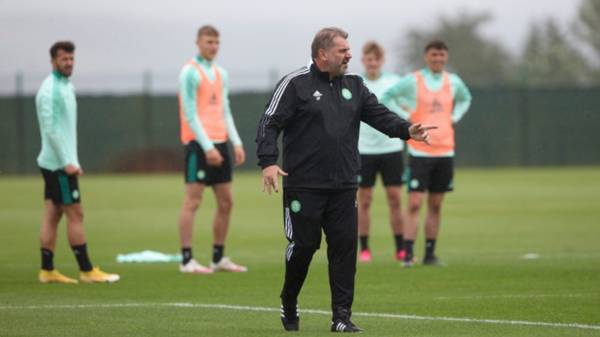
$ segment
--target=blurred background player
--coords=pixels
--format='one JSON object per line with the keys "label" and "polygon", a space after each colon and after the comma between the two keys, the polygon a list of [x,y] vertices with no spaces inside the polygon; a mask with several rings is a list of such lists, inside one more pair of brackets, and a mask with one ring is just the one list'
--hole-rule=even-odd
{"label": "blurred background player", "polygon": [[[200,54],[190,60],[183,68],[180,74],[180,89],[179,98],[180,106],[181,140],[185,147],[185,194],[179,221],[179,229],[183,260],[179,271],[186,273],[210,273],[217,271],[246,272],[247,268],[231,261],[228,257],[224,257],[224,245],[228,229],[233,202],[231,180],[232,182],[232,169],[227,142],[229,138],[233,144],[236,167],[245,162],[245,153],[231,113],[228,96],[228,77],[225,70],[213,62],[219,50],[219,33],[214,26],[206,25],[198,30],[196,43]],[[205,186],[212,186],[216,200],[217,208],[213,224],[213,252],[210,266],[206,267],[198,263],[192,256],[192,240],[194,216],[201,202]]]}
{"label": "blurred background player", "polygon": [[407,141],[409,154],[408,203],[408,213],[406,219],[404,248],[406,252],[403,265],[410,267],[414,262],[413,246],[417,235],[419,215],[425,194],[427,193],[427,211],[425,219],[425,255],[423,261],[424,265],[437,265],[439,261],[435,254],[435,247],[440,225],[442,203],[445,193],[453,190],[453,161],[455,145],[454,126],[469,109],[471,102],[471,94],[459,76],[445,71],[445,67],[448,60],[448,47],[443,41],[433,40],[426,45],[424,55],[426,67],[404,77],[400,83],[383,94],[382,101],[387,102],[400,97],[407,104],[406,110],[410,111],[409,120],[413,123],[431,124],[437,126],[438,130],[431,134],[430,145],[411,141]]}
{"label": "blurred background player", "polygon": [[84,282],[115,282],[119,280],[119,275],[106,273],[93,266],[88,255],[83,223],[83,212],[81,204],[81,197],[78,185],[78,176],[83,174],[77,152],[77,106],[74,88],[69,79],[73,72],[75,45],[68,41],[60,41],[53,44],[50,50],[51,62],[53,71],[42,83],[36,95],[36,108],[42,144],[40,153],[37,159],[45,184],[44,190],[45,204],[40,236],[42,266],[38,278],[41,283],[77,283],[78,281],[62,274],[54,268],[53,259],[57,237],[57,227],[64,213],[67,219],[67,237],[79,266],[80,272],[80,280]]}
{"label": "blurred background player", "polygon": [[[370,209],[373,198],[373,188],[375,184],[377,173],[381,174],[389,208],[390,225],[395,239],[395,258],[400,261],[404,260],[405,253],[403,249],[403,218],[401,210],[401,203],[403,166],[403,141],[398,138],[391,138],[361,121],[358,147],[360,152],[361,164],[358,195],[359,206],[358,211],[358,226],[360,247],[359,262],[370,262],[372,257],[368,242],[370,225]],[[366,87],[379,98],[388,89],[396,85],[401,78],[394,74],[381,72],[384,61],[384,49],[377,42],[371,41],[365,44],[363,48],[362,62],[365,70],[363,77]],[[404,118],[408,118],[408,114],[397,105],[395,101],[391,101],[386,104],[389,109],[397,113]]]}

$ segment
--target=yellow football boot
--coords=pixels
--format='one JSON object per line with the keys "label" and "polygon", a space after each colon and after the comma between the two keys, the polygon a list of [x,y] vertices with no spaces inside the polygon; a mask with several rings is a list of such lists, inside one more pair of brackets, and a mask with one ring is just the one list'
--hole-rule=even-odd
{"label": "yellow football boot", "polygon": [[114,274],[106,273],[100,270],[99,267],[94,267],[91,271],[87,272],[80,272],[80,281],[87,283],[112,283],[117,282],[120,278],[119,274]]}
{"label": "yellow football boot", "polygon": [[54,283],[73,284],[77,284],[78,282],[76,279],[70,278],[64,275],[57,270],[55,269],[50,271],[44,270],[40,270],[38,277],[39,281],[42,283]]}

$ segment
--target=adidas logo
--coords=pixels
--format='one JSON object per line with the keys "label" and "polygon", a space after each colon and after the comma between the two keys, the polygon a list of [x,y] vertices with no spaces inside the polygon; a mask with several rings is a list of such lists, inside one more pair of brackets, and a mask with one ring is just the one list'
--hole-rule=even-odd
{"label": "adidas logo", "polygon": [[214,105],[218,104],[217,103],[217,97],[215,93],[213,93],[210,99],[210,100],[209,104]]}
{"label": "adidas logo", "polygon": [[438,113],[443,111],[443,107],[441,103],[436,99],[434,98],[432,103],[430,113]]}
{"label": "adidas logo", "polygon": [[317,90],[313,93],[313,97],[314,97],[316,101],[319,101],[322,95],[323,97],[323,94],[322,94]]}

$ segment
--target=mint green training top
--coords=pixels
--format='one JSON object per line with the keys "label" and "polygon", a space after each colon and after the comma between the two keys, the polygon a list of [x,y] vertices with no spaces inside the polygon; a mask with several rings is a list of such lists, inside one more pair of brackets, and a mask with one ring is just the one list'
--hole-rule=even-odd
{"label": "mint green training top", "polygon": [[[195,67],[187,63],[180,72],[179,81],[180,94],[183,104],[184,115],[187,122],[196,137],[196,141],[198,142],[205,152],[214,148],[214,144],[208,137],[197,114],[197,108],[196,101],[197,89],[201,84],[201,79]],[[217,68],[221,75],[223,86],[223,95],[224,119],[226,123],[229,138],[235,146],[243,144],[236,129],[230,107],[228,92],[228,74],[223,68],[217,65]],[[215,80],[216,75],[212,68],[213,62],[204,59],[200,56],[196,56],[194,60],[202,69],[210,81]]]}
{"label": "mint green training top", "polygon": [[35,97],[37,115],[39,124],[42,144],[37,160],[39,167],[52,171],[56,170],[63,169],[70,164],[80,168],[77,152],[77,132],[76,128],[77,118],[77,106],[74,88],[72,84],[68,78],[57,71],[53,71],[42,83]]}
{"label": "mint green training top", "polygon": [[[416,92],[417,84],[414,72],[405,76],[395,85],[384,92],[380,101],[385,104],[397,100],[405,112],[406,119],[410,120],[410,113],[416,109]],[[453,73],[449,73],[449,78],[451,90],[454,100],[454,106],[452,114],[452,123],[458,123],[468,110],[471,104],[472,97],[470,91],[460,77]],[[443,77],[442,73],[433,73],[427,68],[423,68],[421,71],[425,80],[425,84],[429,90],[436,91],[441,89],[443,82]],[[408,153],[414,156],[429,157],[430,155],[413,149],[408,145]],[[441,156],[450,157],[454,156],[454,151]],[[435,130],[430,131],[435,133]]]}
{"label": "mint green training top", "polygon": [[[360,122],[360,129],[358,146],[360,154],[382,154],[396,152],[403,150],[403,141],[398,138],[391,138],[375,129],[366,123]],[[389,73],[383,73],[375,80],[370,80],[363,74],[364,82],[368,89],[380,99],[382,94],[387,90],[397,85],[401,78],[395,74]],[[402,110],[395,100],[390,100],[385,105],[391,110],[397,113],[404,118],[406,117]]]}

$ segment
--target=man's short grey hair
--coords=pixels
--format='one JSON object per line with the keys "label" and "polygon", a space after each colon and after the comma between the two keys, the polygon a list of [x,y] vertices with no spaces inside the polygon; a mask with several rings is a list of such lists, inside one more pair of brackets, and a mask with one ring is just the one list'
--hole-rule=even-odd
{"label": "man's short grey hair", "polygon": [[311,48],[311,56],[314,60],[318,57],[318,53],[320,49],[329,50],[333,45],[333,41],[335,37],[341,37],[347,40],[348,33],[341,29],[336,27],[328,27],[326,28],[322,28],[315,36],[312,43]]}

